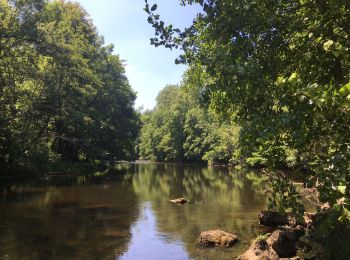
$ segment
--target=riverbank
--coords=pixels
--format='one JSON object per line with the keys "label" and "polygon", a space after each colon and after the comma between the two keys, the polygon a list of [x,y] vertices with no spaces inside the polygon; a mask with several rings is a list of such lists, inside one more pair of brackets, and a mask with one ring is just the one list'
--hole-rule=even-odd
{"label": "riverbank", "polygon": [[82,175],[82,173],[85,175],[92,174],[98,172],[103,172],[115,169],[121,169],[121,163],[118,164],[107,161],[93,160],[95,161],[82,161],[76,162],[62,161],[58,161],[47,163],[38,167],[34,165],[23,167],[11,167],[5,164],[0,165],[1,169],[0,176],[0,181],[4,182],[7,181],[27,181],[31,179],[47,178],[61,176],[77,177]]}

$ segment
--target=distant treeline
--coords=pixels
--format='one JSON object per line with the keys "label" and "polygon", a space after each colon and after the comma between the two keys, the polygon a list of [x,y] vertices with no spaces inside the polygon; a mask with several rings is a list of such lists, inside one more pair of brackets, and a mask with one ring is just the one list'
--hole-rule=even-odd
{"label": "distant treeline", "polygon": [[138,132],[139,118],[133,107],[136,94],[131,88],[125,75],[124,65],[118,55],[113,55],[113,45],[104,45],[103,39],[97,32],[87,13],[76,3],[60,1],[30,0],[21,1],[13,0],[0,0],[0,164],[13,167],[45,169],[47,163],[62,160],[73,161],[99,159],[131,159],[135,158],[134,147]]}
{"label": "distant treeline", "polygon": [[[185,75],[186,80],[180,85],[168,85],[158,94],[156,106],[153,110],[145,110],[141,117],[142,125],[139,141],[138,152],[141,159],[154,161],[175,162],[197,162],[222,163],[235,165],[264,166],[268,166],[268,158],[264,155],[267,151],[255,142],[260,138],[257,132],[254,133],[254,128],[249,125],[243,124],[239,124],[234,120],[236,115],[234,112],[228,117],[226,112],[221,113],[210,106],[209,100],[199,91],[191,85],[190,70]],[[282,145],[280,146],[271,148],[280,149],[280,153],[278,157],[274,159],[274,164],[279,168],[291,168],[302,167],[303,164],[298,156],[298,151],[289,147],[288,145]]]}
{"label": "distant treeline", "polygon": [[184,85],[180,86],[174,85],[168,85],[158,94],[156,107],[152,110],[145,111],[141,118],[143,124],[140,135],[139,152],[141,159],[156,161],[185,162],[200,162],[205,161],[223,163],[235,162],[235,153],[237,149],[237,143],[239,127],[228,120],[222,121],[215,112],[209,109],[201,102],[201,98],[196,91],[191,90]]}

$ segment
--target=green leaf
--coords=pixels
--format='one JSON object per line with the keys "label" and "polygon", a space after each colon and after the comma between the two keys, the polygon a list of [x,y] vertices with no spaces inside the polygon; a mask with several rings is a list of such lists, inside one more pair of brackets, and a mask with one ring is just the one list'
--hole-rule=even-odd
{"label": "green leaf", "polygon": [[339,91],[339,92],[342,96],[346,96],[350,94],[350,82],[348,83],[342,87]]}
{"label": "green leaf", "polygon": [[298,76],[297,72],[293,72],[289,78],[288,81],[293,83],[297,81],[298,77]]}
{"label": "green leaf", "polygon": [[346,186],[338,186],[337,188],[339,192],[342,192],[340,193],[345,194],[346,190]]}
{"label": "green leaf", "polygon": [[343,222],[347,221],[350,221],[350,211],[348,210],[344,207],[343,210],[343,212],[339,219],[339,221],[345,221]]}
{"label": "green leaf", "polygon": [[151,7],[151,11],[155,11],[157,8],[157,4],[155,4]]}
{"label": "green leaf", "polygon": [[334,43],[332,40],[330,40],[326,41],[323,45],[323,49],[326,51],[329,51],[332,46]]}

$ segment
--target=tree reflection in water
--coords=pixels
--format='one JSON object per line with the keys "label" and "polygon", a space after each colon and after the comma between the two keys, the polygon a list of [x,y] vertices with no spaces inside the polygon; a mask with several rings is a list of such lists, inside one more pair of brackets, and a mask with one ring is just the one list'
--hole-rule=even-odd
{"label": "tree reflection in water", "polygon": [[[131,164],[116,172],[101,173],[76,179],[74,183],[80,185],[71,185],[60,182],[62,186],[48,185],[14,185],[1,192],[0,207],[0,258],[6,255],[11,259],[114,259],[119,257],[123,259],[186,259],[190,258],[213,259],[231,259],[248,247],[250,240],[258,234],[257,212],[265,207],[266,179],[252,172],[239,172],[225,168],[216,168],[191,165],[161,164]],[[200,232],[209,229],[221,229],[238,235],[241,241],[231,249],[202,249],[196,246],[196,240]],[[183,205],[172,204],[168,200],[181,196],[188,198],[190,203]]]}
{"label": "tree reflection in water", "polygon": [[[148,164],[144,165],[137,165],[135,172],[130,174],[127,178],[131,178],[133,189],[141,203],[151,201],[153,210],[156,220],[158,232],[167,234],[168,239],[175,241],[182,241],[191,257],[205,257],[209,259],[217,259],[219,253],[221,259],[230,258],[238,254],[248,247],[250,240],[259,234],[257,212],[265,207],[266,179],[253,172],[240,172],[225,168],[204,167],[191,165],[161,164]],[[240,237],[240,243],[232,249],[227,250],[215,249],[200,249],[194,244],[201,231],[219,228],[234,233]],[[169,199],[181,196],[188,198],[192,202],[182,206],[169,204]]]}

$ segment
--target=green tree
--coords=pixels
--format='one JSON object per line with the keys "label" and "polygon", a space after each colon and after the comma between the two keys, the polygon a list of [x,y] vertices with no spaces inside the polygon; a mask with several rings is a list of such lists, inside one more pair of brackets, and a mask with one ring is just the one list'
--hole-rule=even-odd
{"label": "green tree", "polygon": [[[181,48],[183,53],[177,61],[188,63],[193,71],[203,70],[210,80],[202,86],[203,90],[210,98],[211,105],[221,114],[232,116],[241,127],[240,154],[251,164],[257,163],[266,165],[272,169],[293,165],[306,170],[306,177],[312,186],[316,180],[322,202],[328,201],[333,204],[345,195],[347,205],[349,205],[350,167],[350,135],[348,128],[350,124],[349,103],[349,23],[350,4],[347,0],[317,1],[313,0],[273,1],[264,0],[258,1],[245,0],[238,2],[227,0],[220,1],[210,0],[199,1],[187,0],[181,4],[198,4],[202,6],[202,11],[195,19],[192,26],[183,31],[166,25],[155,12],[156,7],[150,8],[147,3],[145,9],[149,15],[148,21],[155,28],[156,36],[150,42],[156,46],[163,45],[169,48]],[[289,186],[282,185],[277,195],[291,197],[295,190]],[[340,192],[339,187],[348,187]]]}
{"label": "green tree", "polygon": [[162,161],[183,161],[200,162],[204,161],[225,163],[232,162],[239,132],[238,127],[230,123],[228,120],[224,121],[219,119],[213,111],[200,105],[201,103],[201,97],[197,90],[193,90],[186,85],[179,86],[167,86],[160,92],[157,98],[157,104],[153,111],[146,111],[142,116],[142,126],[139,146],[140,156],[143,159]]}
{"label": "green tree", "polygon": [[185,115],[189,105],[187,96],[177,85],[168,85],[157,95],[157,107],[150,113],[146,113],[143,120],[144,126],[141,132],[141,137],[140,152],[141,158],[162,161],[184,161],[184,156],[183,143],[185,138],[183,128],[185,121]]}
{"label": "green tree", "polygon": [[1,31],[0,36],[0,141],[0,161],[4,164],[18,167],[27,168],[31,166],[47,168],[47,164],[59,160],[67,160],[71,161],[101,159],[135,159],[135,146],[139,125],[138,115],[133,107],[136,96],[125,75],[124,65],[118,55],[113,54],[113,46],[105,45],[85,10],[77,3],[58,1],[10,1],[0,0]]}

